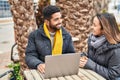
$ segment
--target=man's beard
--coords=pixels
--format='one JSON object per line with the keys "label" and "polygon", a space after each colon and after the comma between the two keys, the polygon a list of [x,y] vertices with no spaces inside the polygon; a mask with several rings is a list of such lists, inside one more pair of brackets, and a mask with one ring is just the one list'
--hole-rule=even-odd
{"label": "man's beard", "polygon": [[[56,31],[60,29],[62,25],[61,26],[59,26],[59,28],[57,27],[59,24],[56,24],[56,25],[50,25],[50,27],[52,30]],[[60,23],[61,24],[61,23]]]}

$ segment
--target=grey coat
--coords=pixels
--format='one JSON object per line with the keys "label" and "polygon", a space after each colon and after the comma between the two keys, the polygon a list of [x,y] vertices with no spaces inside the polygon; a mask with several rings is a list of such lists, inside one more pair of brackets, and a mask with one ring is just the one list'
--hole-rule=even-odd
{"label": "grey coat", "polygon": [[[36,69],[38,64],[44,63],[45,59],[46,54],[47,55],[51,55],[52,49],[50,40],[45,34],[43,29],[43,25],[42,24],[39,28],[39,29],[36,30],[29,35],[27,48],[26,49],[26,53],[25,51],[26,55],[25,60],[27,65],[28,65],[29,68],[33,68]],[[69,53],[73,53],[75,52],[74,49],[71,36],[70,35],[62,26],[63,45],[62,52],[62,54]]]}
{"label": "grey coat", "polygon": [[85,68],[87,68],[93,70],[104,77],[108,80],[115,80],[116,77],[120,77],[120,43],[116,44],[117,45],[112,45],[107,42],[107,41],[101,46],[97,49],[95,49],[90,45],[90,41],[91,41],[89,37],[88,42],[88,58],[89,58],[86,65],[85,64]]}

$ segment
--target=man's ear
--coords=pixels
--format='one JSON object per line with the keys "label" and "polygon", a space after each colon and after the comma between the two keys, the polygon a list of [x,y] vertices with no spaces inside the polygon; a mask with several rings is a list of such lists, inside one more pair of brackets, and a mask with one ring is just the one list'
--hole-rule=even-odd
{"label": "man's ear", "polygon": [[49,26],[49,21],[47,20],[45,20],[46,25]]}

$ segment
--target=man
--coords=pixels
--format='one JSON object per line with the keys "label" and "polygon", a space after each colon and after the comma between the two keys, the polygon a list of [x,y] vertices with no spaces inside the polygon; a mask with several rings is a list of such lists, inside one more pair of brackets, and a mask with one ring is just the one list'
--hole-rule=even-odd
{"label": "man", "polygon": [[48,55],[58,55],[68,53],[73,53],[75,52],[73,47],[72,40],[70,35],[62,26],[62,16],[60,12],[60,9],[58,7],[54,6],[50,6],[52,5],[45,7],[43,11],[44,20],[44,24],[40,25],[39,29],[31,33],[28,40],[28,44],[26,50],[26,59],[25,57],[26,63],[30,69],[31,68],[37,69],[42,73],[44,73],[45,66],[44,61],[45,63],[45,56]]}

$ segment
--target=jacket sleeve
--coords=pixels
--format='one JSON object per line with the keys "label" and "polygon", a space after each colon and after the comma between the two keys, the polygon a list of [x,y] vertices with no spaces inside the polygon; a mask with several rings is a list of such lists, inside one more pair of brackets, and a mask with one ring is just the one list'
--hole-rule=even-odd
{"label": "jacket sleeve", "polygon": [[[94,62],[93,60],[89,59],[88,60],[85,66],[85,68],[91,69],[92,70],[96,72],[104,77],[109,80],[113,80],[117,77],[120,76],[120,53],[119,55],[118,51],[113,51],[114,53],[113,54],[115,55],[112,55],[108,63],[108,67],[105,67]],[[120,49],[119,50],[120,52]]]}
{"label": "jacket sleeve", "polygon": [[75,53],[74,47],[73,44],[72,37],[69,35],[70,36],[68,40],[68,44],[67,42],[68,46],[67,49],[67,53]]}
{"label": "jacket sleeve", "polygon": [[38,55],[35,44],[35,37],[33,31],[29,36],[28,41],[28,45],[27,45],[25,54],[26,54],[25,60],[27,65],[28,65],[28,67],[33,69],[37,69],[37,65],[41,63],[43,63],[39,58],[38,60]]}

